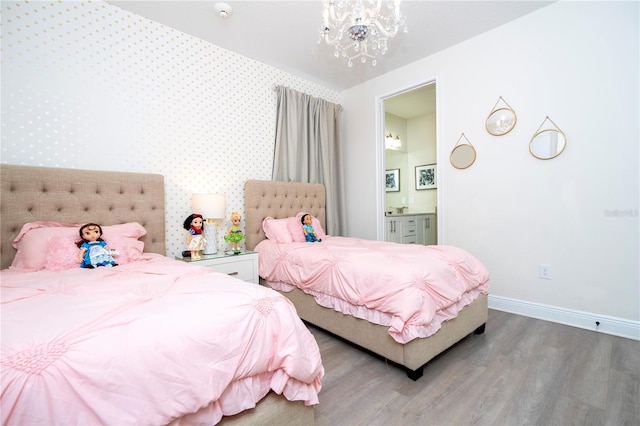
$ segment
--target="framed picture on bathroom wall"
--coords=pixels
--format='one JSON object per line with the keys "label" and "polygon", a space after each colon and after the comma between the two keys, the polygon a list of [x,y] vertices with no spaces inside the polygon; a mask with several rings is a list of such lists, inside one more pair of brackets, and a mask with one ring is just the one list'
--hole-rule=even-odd
{"label": "framed picture on bathroom wall", "polygon": [[386,170],[385,177],[385,182],[386,192],[400,192],[400,169],[390,169]]}
{"label": "framed picture on bathroom wall", "polygon": [[416,186],[416,190],[437,189],[436,174],[436,164],[431,164],[429,165],[415,166],[416,175],[415,178]]}

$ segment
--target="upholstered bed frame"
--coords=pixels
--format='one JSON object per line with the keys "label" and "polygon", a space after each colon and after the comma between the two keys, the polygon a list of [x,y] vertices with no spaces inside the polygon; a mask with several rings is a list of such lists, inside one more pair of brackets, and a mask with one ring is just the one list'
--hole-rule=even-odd
{"label": "upholstered bed frame", "polygon": [[[471,304],[464,308],[455,319],[444,322],[438,332],[428,338],[416,339],[406,344],[397,343],[388,333],[387,328],[323,307],[315,303],[314,298],[295,288],[292,292],[283,292],[294,304],[300,317],[309,323],[353,343],[405,368],[410,378],[416,380],[423,375],[423,365],[474,331],[478,334],[483,332],[488,316],[487,295],[482,295]],[[245,203],[246,247],[251,250],[266,237],[262,229],[262,222],[265,217],[272,217],[276,219],[295,216],[299,211],[304,211],[319,219],[325,230],[325,189],[323,185],[300,183],[250,180],[245,183]]]}
{"label": "upholstered bed frame", "polygon": [[0,201],[1,233],[1,269],[9,267],[16,251],[12,246],[13,241],[25,223],[36,221],[52,221],[77,224],[89,222],[95,222],[105,226],[135,221],[146,227],[147,233],[143,238],[146,252],[165,254],[164,179],[162,175],[101,171],[92,171],[68,169],[10,165],[1,165],[1,197]]}
{"label": "upholstered bed frame", "polygon": [[[52,221],[77,224],[91,222],[107,225],[131,222],[137,222],[144,226],[148,233],[143,237],[145,252],[165,254],[165,208],[164,179],[163,175],[106,171],[97,171],[12,165],[0,165],[0,253],[2,270],[10,266],[16,251],[11,244],[25,223],[36,221]],[[271,391],[255,408],[230,417],[225,417],[220,424],[262,425],[269,424],[305,425],[314,423],[314,407],[306,407],[303,402],[291,402]]]}

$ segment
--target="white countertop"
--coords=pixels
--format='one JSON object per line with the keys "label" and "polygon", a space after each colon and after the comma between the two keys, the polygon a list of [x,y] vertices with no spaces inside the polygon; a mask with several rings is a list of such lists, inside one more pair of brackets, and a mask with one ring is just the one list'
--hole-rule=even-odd
{"label": "white countertop", "polygon": [[434,212],[411,212],[399,214],[396,213],[388,214],[385,212],[385,216],[388,217],[395,217],[412,216],[430,214],[437,214]]}

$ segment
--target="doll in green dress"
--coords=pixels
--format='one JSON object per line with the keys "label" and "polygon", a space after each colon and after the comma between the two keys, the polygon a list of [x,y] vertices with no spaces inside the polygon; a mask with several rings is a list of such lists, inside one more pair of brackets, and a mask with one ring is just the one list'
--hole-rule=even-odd
{"label": "doll in green dress", "polygon": [[230,220],[232,225],[228,232],[224,237],[225,241],[229,243],[234,254],[240,254],[239,243],[244,239],[244,235],[240,226],[241,221],[243,217],[237,212],[231,212]]}

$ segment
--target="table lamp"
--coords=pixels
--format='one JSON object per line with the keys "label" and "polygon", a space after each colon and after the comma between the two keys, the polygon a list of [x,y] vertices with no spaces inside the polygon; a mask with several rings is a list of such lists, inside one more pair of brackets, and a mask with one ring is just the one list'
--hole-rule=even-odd
{"label": "table lamp", "polygon": [[194,213],[202,214],[203,218],[203,230],[206,243],[203,254],[217,254],[217,234],[215,220],[224,219],[226,211],[226,202],[224,194],[202,193],[196,193],[192,195],[191,201],[192,209]]}

